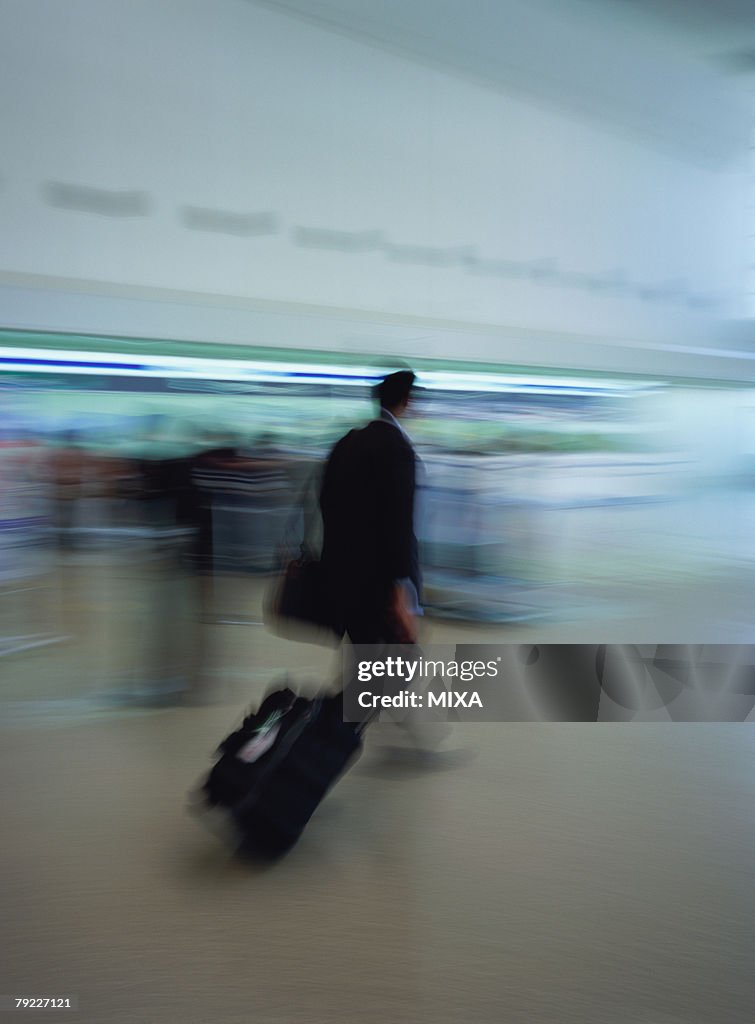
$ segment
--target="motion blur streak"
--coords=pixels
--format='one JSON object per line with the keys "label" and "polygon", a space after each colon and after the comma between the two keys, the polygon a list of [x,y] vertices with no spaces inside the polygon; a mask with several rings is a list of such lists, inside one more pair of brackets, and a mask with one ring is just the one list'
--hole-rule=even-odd
{"label": "motion blur streak", "polygon": [[[380,366],[235,358],[231,361],[118,353],[116,343],[106,355],[74,349],[12,349],[4,373],[0,508],[1,638],[3,654],[35,650],[23,675],[25,696],[123,698],[178,694],[190,687],[200,655],[180,638],[190,635],[201,650],[205,678],[244,671],[225,663],[224,622],[246,623],[233,644],[259,645],[260,604],[267,578],[298,543],[303,510],[316,510],[317,473],[330,446],[345,429],[371,417],[370,386]],[[755,392],[747,388],[711,388],[655,379],[459,371],[450,366],[419,371],[422,388],[408,425],[423,463],[417,513],[428,611],[439,620],[464,620],[493,641],[519,638],[591,643],[748,642],[753,636],[745,610],[753,598],[752,478],[755,454]],[[12,682],[4,698],[22,696]]]}

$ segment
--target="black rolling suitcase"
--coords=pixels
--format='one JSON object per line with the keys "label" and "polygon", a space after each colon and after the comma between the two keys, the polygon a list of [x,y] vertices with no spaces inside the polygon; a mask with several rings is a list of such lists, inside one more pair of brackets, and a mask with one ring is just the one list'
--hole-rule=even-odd
{"label": "black rolling suitcase", "polygon": [[230,820],[237,852],[251,858],[276,859],[292,848],[325,795],[361,751],[363,725],[343,722],[341,697],[310,699],[298,697],[288,688],[267,695],[259,710],[246,717],[241,727],[226,738],[218,749],[220,757],[200,790],[205,808],[224,811]]}

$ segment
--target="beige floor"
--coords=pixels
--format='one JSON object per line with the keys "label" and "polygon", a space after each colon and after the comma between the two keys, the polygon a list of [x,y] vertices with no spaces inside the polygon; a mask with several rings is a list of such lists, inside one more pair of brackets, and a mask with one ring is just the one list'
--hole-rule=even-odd
{"label": "beige floor", "polygon": [[[520,1024],[741,1024],[755,1019],[753,948],[755,937],[755,733],[752,725],[604,725],[491,724],[457,726],[456,741],[477,751],[477,759],[460,769],[421,772],[383,763],[375,736],[364,756],[324,803],[291,857],[267,871],[239,865],[185,813],[185,796],[208,765],[212,748],[252,698],[286,665],[300,678],[321,679],[332,664],[328,652],[271,638],[257,625],[213,624],[212,705],[121,711],[104,698],[146,665],[127,616],[145,616],[110,577],[111,593],[94,601],[69,572],[63,612],[68,641],[0,659],[4,711],[1,745],[3,955],[0,964],[0,996],[77,996],[79,1011],[26,1013],[18,1019],[205,1024],[321,1024],[343,1021]],[[491,638],[491,629],[434,624],[433,639]],[[258,595],[234,602],[227,618],[259,620]]]}

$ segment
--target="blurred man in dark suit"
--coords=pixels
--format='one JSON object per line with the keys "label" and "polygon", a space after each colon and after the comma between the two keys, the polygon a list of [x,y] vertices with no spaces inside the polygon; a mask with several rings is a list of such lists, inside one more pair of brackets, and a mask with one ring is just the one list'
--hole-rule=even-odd
{"label": "blurred man in dark suit", "polygon": [[[399,422],[409,409],[416,375],[406,369],[387,376],[374,390],[380,416],[362,429],[351,431],[336,444],[326,465],[320,499],[323,523],[323,543],[321,561],[325,573],[333,615],[353,645],[375,645],[384,655],[400,644],[404,658],[418,658],[422,655],[417,643],[417,619],[423,614],[420,606],[421,584],[415,523],[415,494],[417,483],[417,460],[412,444]],[[423,712],[418,716],[411,710],[389,716],[403,729],[404,744],[383,747],[389,763],[448,767],[466,762],[471,753],[465,750],[440,749],[451,734],[445,712]],[[355,712],[354,699],[361,685],[351,664],[344,672],[344,699]],[[402,681],[385,682],[387,694],[392,686],[401,687]]]}
{"label": "blurred man in dark suit", "polygon": [[416,643],[416,616],[421,613],[419,606],[420,582],[417,541],[414,526],[416,459],[413,448],[399,421],[408,408],[416,375],[407,370],[388,375],[374,390],[380,408],[379,417],[360,430],[352,430],[336,444],[326,465],[320,499],[324,530],[322,559],[335,616],[354,644]]}

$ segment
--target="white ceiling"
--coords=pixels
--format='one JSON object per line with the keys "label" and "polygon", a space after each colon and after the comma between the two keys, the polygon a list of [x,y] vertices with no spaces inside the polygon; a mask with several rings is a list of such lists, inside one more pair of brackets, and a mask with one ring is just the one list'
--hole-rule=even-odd
{"label": "white ceiling", "polygon": [[749,142],[750,78],[741,74],[751,52],[755,69],[755,0],[475,0],[249,0],[255,3],[435,67],[471,78],[502,91],[520,93],[535,100],[602,121],[609,126],[641,135],[645,140],[704,163],[721,165],[741,154],[744,138]]}
{"label": "white ceiling", "polygon": [[723,71],[734,74],[755,72],[755,2],[751,0],[576,0],[581,4],[594,10],[603,9],[609,16],[620,17],[646,27],[651,31],[660,32],[675,40],[677,46],[693,56],[709,62]]}

